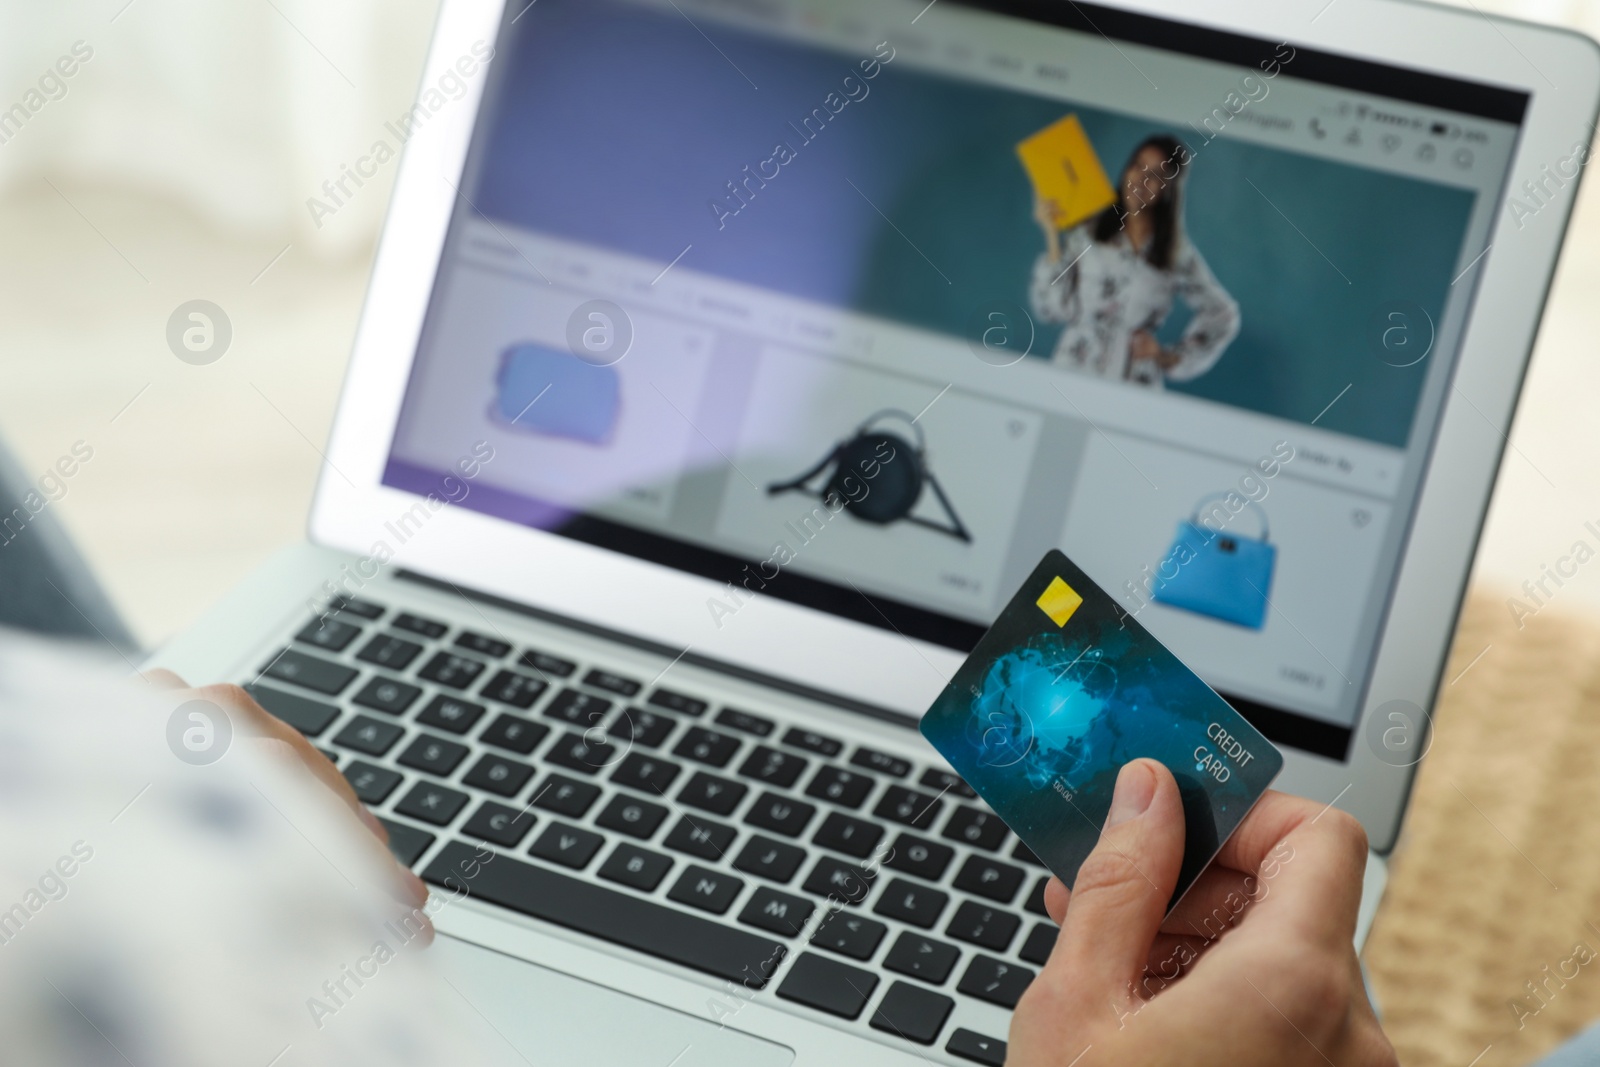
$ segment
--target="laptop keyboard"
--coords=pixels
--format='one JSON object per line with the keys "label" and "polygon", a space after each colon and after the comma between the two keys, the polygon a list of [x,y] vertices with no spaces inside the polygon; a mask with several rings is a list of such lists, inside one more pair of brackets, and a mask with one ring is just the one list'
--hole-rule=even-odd
{"label": "laptop keyboard", "polygon": [[392,852],[429,882],[743,987],[744,1000],[765,990],[800,1011],[863,1025],[893,1041],[941,1047],[957,1058],[996,1066],[1005,1060],[1003,1040],[947,1024],[962,997],[1010,1010],[1049,954],[1056,932],[1043,907],[1044,869],[960,778],[940,769],[673,689],[652,687],[628,675],[361,599],[345,598],[326,617],[308,622],[246,687],[266,709],[316,742],[388,828]]}

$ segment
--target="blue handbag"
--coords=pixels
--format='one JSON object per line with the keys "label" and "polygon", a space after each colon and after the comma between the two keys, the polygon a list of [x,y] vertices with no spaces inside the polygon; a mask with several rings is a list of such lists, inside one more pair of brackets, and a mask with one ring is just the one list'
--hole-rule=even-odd
{"label": "blue handbag", "polygon": [[490,411],[495,420],[511,428],[598,445],[610,443],[621,411],[620,379],[614,367],[593,365],[570,352],[524,342],[503,351],[497,377],[497,394]]}
{"label": "blue handbag", "polygon": [[1270,542],[1267,516],[1258,504],[1249,502],[1261,521],[1260,538],[1250,538],[1228,531],[1215,531],[1199,523],[1201,508],[1210,500],[1227,494],[1214,494],[1201,500],[1191,518],[1178,524],[1175,540],[1159,569],[1153,599],[1164,604],[1253,629],[1263,628],[1276,562],[1276,546]]}

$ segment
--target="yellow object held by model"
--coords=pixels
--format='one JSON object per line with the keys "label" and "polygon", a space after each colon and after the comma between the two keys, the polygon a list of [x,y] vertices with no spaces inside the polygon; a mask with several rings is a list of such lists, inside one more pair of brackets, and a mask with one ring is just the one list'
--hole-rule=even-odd
{"label": "yellow object held by model", "polygon": [[1018,144],[1017,151],[1040,200],[1055,203],[1057,209],[1056,224],[1062,229],[1068,229],[1097,214],[1116,202],[1115,190],[1076,115],[1069,115]]}

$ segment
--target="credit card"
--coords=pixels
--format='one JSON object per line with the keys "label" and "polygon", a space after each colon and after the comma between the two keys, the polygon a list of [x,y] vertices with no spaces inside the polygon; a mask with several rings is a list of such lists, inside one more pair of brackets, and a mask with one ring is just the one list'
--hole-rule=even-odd
{"label": "credit card", "polygon": [[1176,904],[1283,767],[1282,753],[1060,551],[1048,553],[980,641],[921,721],[921,732],[1039,859],[1069,887],[1099,838],[1120,767],[1137,758],[1152,757],[1172,771],[1182,798],[1186,827],[1185,853],[1171,906]]}

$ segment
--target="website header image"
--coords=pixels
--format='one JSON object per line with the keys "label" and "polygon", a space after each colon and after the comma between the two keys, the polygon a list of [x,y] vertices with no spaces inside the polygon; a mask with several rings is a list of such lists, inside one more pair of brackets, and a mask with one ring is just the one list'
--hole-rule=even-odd
{"label": "website header image", "polygon": [[[632,4],[551,0],[524,21],[473,200],[491,219],[668,263],[683,252],[676,269],[739,281],[872,317],[981,343],[985,307],[1021,307],[1033,321],[1028,359],[1306,423],[1352,382],[1351,396],[1317,425],[1402,449],[1408,442],[1428,364],[1396,367],[1374,354],[1373,323],[1397,300],[1440,322],[1475,201],[1473,191],[1268,146],[1232,136],[931,73],[902,63],[892,42],[857,57],[719,25],[718,37],[762,83],[755,93],[728,64],[706,62],[706,40],[683,17]],[[1110,187],[1112,198],[1084,218],[1053,215],[1018,147],[1070,119],[1083,131],[1080,148],[1059,162]],[[1271,86],[1265,71],[1255,71],[1253,85]],[[1046,212],[1071,226],[1041,223]]]}

